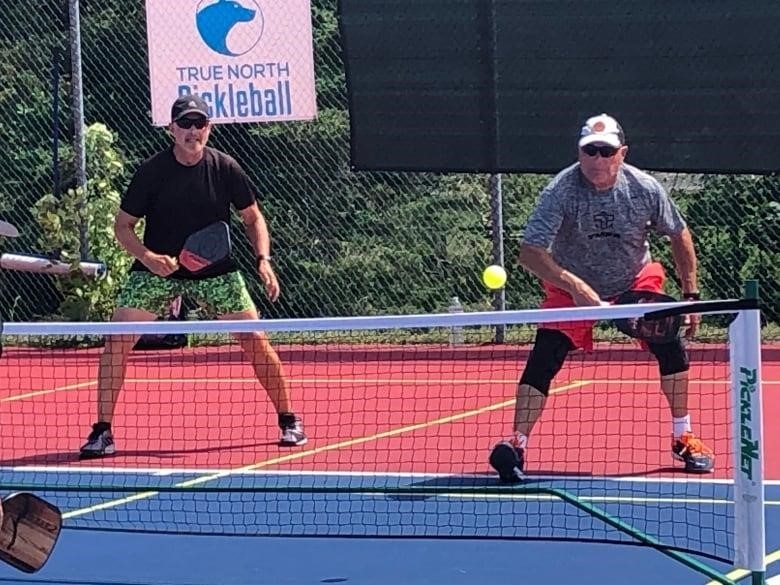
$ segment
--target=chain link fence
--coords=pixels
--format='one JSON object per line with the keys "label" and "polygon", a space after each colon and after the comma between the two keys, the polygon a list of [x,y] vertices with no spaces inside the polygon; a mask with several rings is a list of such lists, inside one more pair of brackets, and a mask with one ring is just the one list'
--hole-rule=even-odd
{"label": "chain link fence", "polygon": [[[503,229],[509,279],[505,293],[507,309],[534,307],[539,297],[539,283],[517,267],[514,261],[525,221],[547,177],[517,174],[500,177],[414,173],[355,173],[350,170],[346,86],[335,0],[312,0],[318,118],[313,122],[219,125],[212,133],[211,144],[236,157],[259,187],[261,202],[272,232],[274,257],[283,292],[279,302],[268,304],[256,278],[248,278],[261,311],[271,317],[437,312],[445,310],[452,296],[458,295],[467,309],[487,309],[497,301],[478,279],[483,267],[493,262],[495,230]],[[50,253],[36,204],[47,193],[58,197],[76,185],[72,94],[71,23],[68,0],[10,4],[0,25],[2,82],[0,89],[0,141],[5,155],[0,163],[0,215],[20,227],[20,239],[0,241],[0,250]],[[780,322],[780,180],[767,176],[706,176],[668,175],[660,177],[687,216],[698,245],[702,290],[709,299],[739,296],[744,278],[760,279],[768,321]],[[138,163],[170,142],[164,130],[151,126],[144,2],[81,0],[80,23],[85,125],[103,124],[111,132],[122,167],[111,179],[121,193]],[[0,300],[6,320],[73,319],[63,309],[62,281],[38,273],[4,272],[0,289]],[[234,225],[242,269],[251,277],[254,262],[239,225]],[[503,226],[492,225],[490,192],[499,183],[503,198]],[[109,231],[113,217],[104,206],[89,219],[92,234]],[[672,275],[674,270],[668,245],[658,240],[653,247]],[[86,162],[88,179],[93,173],[95,151]],[[107,318],[104,310],[86,314],[90,318]],[[115,270],[111,275],[119,284],[124,276]]]}

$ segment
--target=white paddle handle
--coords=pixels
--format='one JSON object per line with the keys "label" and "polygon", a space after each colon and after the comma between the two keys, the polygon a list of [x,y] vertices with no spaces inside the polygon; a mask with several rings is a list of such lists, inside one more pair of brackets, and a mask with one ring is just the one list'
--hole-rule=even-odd
{"label": "white paddle handle", "polygon": [[[68,263],[43,257],[23,254],[4,253],[0,257],[0,268],[10,270],[41,273],[57,275],[66,275],[70,273],[72,267]],[[97,262],[80,262],[79,267],[82,273],[87,276],[99,278],[106,274],[106,268],[105,264]]]}

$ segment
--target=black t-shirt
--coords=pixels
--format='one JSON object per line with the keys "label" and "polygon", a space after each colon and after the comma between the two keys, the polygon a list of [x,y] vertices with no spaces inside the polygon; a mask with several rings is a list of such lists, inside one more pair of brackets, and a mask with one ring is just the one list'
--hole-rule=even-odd
{"label": "black t-shirt", "polygon": [[[176,161],[171,147],[155,155],[143,162],[136,172],[121,202],[121,209],[134,217],[145,218],[143,244],[153,252],[177,257],[189,235],[218,220],[230,223],[231,204],[239,211],[255,203],[255,189],[249,178],[237,162],[231,156],[206,146],[202,159],[196,165],[186,166]],[[238,269],[233,256],[211,267],[196,276],[181,267],[170,277],[181,279],[203,279],[228,273]],[[137,259],[130,269],[134,271],[145,271],[149,270]]]}

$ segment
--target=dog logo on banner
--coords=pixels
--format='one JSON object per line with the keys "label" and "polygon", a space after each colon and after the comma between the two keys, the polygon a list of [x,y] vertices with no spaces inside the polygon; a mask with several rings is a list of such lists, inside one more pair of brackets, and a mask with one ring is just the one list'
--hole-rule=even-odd
{"label": "dog logo on banner", "polygon": [[196,22],[198,33],[205,44],[212,50],[222,55],[229,56],[240,56],[252,50],[260,40],[263,34],[264,20],[262,12],[254,0],[202,0],[198,6],[196,13]]}

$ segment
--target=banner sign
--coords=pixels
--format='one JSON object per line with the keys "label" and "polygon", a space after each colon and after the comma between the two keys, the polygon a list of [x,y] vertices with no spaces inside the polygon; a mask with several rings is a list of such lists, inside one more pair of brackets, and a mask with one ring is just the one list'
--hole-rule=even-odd
{"label": "banner sign", "polygon": [[314,119],[316,111],[310,0],[146,0],[148,50],[153,124],[159,126],[169,125],[171,105],[178,96],[189,93],[198,94],[209,104],[213,123],[268,122]]}

